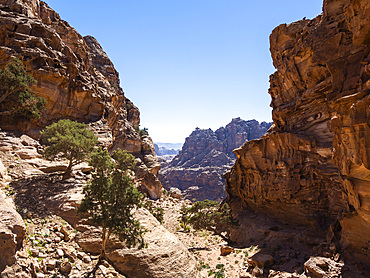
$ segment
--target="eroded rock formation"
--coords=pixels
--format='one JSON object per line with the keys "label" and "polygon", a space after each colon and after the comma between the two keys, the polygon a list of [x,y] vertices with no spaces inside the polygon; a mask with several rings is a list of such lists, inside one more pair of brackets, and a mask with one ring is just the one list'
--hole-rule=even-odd
{"label": "eroded rock formation", "polygon": [[164,164],[163,169],[160,173],[160,178],[165,188],[169,189],[172,187],[178,188],[183,191],[185,197],[189,199],[204,200],[204,199],[217,200],[221,200],[226,197],[222,175],[232,166],[235,161],[235,156],[232,152],[232,150],[242,145],[245,141],[261,137],[267,131],[271,124],[264,122],[260,123],[255,120],[245,121],[239,118],[235,118],[227,125],[216,130],[215,132],[210,129],[197,129],[187,138],[180,153],[168,164]]}
{"label": "eroded rock formation", "polygon": [[16,251],[21,249],[23,241],[25,237],[26,228],[21,217],[17,212],[12,202],[6,198],[4,192],[0,189],[0,254],[1,252],[0,261],[0,273],[5,269],[6,265],[10,265],[14,263],[16,259],[15,257]]}
{"label": "eroded rock formation", "polygon": [[315,230],[316,236],[325,235],[328,242],[340,239],[340,245],[351,251],[352,256],[356,256],[369,262],[370,222],[370,155],[369,151],[370,135],[370,54],[370,2],[366,0],[351,1],[347,0],[325,1],[322,14],[311,20],[303,20],[290,24],[283,24],[274,29],[270,37],[271,51],[274,65],[277,70],[270,78],[270,93],[272,100],[274,124],[269,133],[260,139],[247,142],[241,147],[235,150],[237,160],[231,171],[225,175],[228,199],[235,212],[245,209],[252,209],[276,218],[283,222],[302,226]]}
{"label": "eroded rock formation", "polygon": [[38,82],[30,88],[33,93],[46,99],[46,108],[39,121],[27,121],[6,117],[1,117],[1,125],[3,129],[23,132],[37,139],[40,129],[51,123],[63,118],[89,123],[94,131],[98,136],[101,144],[111,149],[122,148],[127,150],[138,158],[137,165],[137,180],[144,191],[148,192],[152,198],[159,198],[161,185],[157,177],[160,166],[154,152],[154,146],[150,138],[146,136],[140,136],[136,130],[140,123],[139,111],[131,101],[125,97],[119,83],[118,73],[98,42],[91,36],[83,37],[44,2],[37,0],[0,0],[0,66],[4,67],[12,56],[17,57],[22,60],[27,70]]}

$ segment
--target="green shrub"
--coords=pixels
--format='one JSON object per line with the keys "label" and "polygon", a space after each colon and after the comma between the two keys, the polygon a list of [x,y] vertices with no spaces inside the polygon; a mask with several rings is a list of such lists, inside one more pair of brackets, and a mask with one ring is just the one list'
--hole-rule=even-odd
{"label": "green shrub", "polygon": [[132,213],[133,209],[138,208],[143,206],[142,200],[143,196],[135,187],[132,179],[129,174],[129,170],[133,169],[135,164],[134,160],[134,156],[120,149],[114,152],[111,158],[107,150],[99,148],[91,157],[90,164],[93,168],[92,180],[84,188],[84,197],[79,208],[79,213],[87,213],[91,221],[97,225],[102,226],[102,245],[100,259],[105,258],[105,253],[106,245],[112,233],[117,234],[121,240],[125,242],[128,247],[138,245],[138,249],[146,247],[143,237],[145,230],[135,218]]}
{"label": "green shrub", "polygon": [[40,111],[45,109],[45,104],[46,102],[44,98],[36,96],[28,90],[30,86],[37,81],[30,75],[27,74],[24,66],[20,60],[16,58],[13,58],[4,69],[0,70],[0,115],[9,116],[22,116],[29,119],[34,118],[40,118]]}
{"label": "green shrub", "polygon": [[44,157],[49,160],[54,160],[58,157],[68,159],[69,164],[63,177],[67,177],[71,174],[72,166],[82,162],[89,156],[97,142],[97,139],[93,132],[87,129],[87,125],[66,119],[63,119],[49,126],[48,125],[42,133],[41,131],[41,142],[47,146],[42,153]]}

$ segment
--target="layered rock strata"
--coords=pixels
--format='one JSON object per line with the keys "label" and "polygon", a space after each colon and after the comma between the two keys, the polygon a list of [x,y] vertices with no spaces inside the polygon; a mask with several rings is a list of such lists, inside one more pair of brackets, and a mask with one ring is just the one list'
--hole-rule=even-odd
{"label": "layered rock strata", "polygon": [[235,156],[231,151],[240,146],[244,141],[261,137],[267,131],[271,124],[264,122],[260,123],[255,120],[245,121],[239,118],[235,118],[227,125],[216,130],[215,132],[210,129],[196,129],[186,140],[181,151],[171,162],[163,164],[163,169],[160,173],[160,179],[164,187],[169,190],[172,187],[180,189],[186,198],[200,200],[208,199],[213,200],[221,200],[226,196],[224,188],[224,182],[222,175],[235,163]]}
{"label": "layered rock strata", "polygon": [[322,14],[311,20],[303,20],[290,24],[283,24],[274,29],[270,37],[270,47],[274,65],[277,70],[270,78],[270,92],[274,123],[269,134],[258,140],[249,141],[234,151],[237,157],[237,161],[231,170],[225,175],[228,200],[235,212],[244,209],[252,209],[272,216],[286,223],[304,226],[315,230],[317,235],[326,234],[328,242],[339,239],[342,247],[346,247],[352,254],[369,262],[370,222],[370,156],[369,152],[370,132],[370,10],[370,2],[366,0],[353,1],[345,0],[331,1],[325,0]]}
{"label": "layered rock strata", "polygon": [[98,42],[91,36],[83,37],[44,2],[37,0],[0,0],[0,66],[5,67],[12,57],[17,57],[22,60],[28,72],[36,79],[37,83],[30,88],[33,93],[46,99],[46,108],[42,113],[40,120],[25,121],[7,117],[1,117],[1,125],[3,129],[26,133],[37,139],[40,130],[47,125],[64,118],[89,123],[98,137],[101,144],[112,150],[119,148],[126,149],[137,157],[137,180],[144,191],[148,192],[152,198],[159,198],[161,185],[157,177],[160,166],[154,152],[154,145],[148,136],[140,136],[137,130],[140,124],[139,111],[131,101],[125,97],[124,93],[120,87],[118,73]]}

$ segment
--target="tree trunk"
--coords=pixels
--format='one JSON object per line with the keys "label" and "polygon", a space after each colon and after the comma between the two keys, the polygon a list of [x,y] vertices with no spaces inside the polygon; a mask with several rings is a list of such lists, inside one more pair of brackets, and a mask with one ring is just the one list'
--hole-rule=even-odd
{"label": "tree trunk", "polygon": [[108,230],[104,227],[103,226],[102,239],[102,246],[101,253],[99,257],[99,260],[106,259],[106,253],[105,255],[106,247],[107,243],[110,235],[111,234],[111,230],[109,228]]}
{"label": "tree trunk", "polygon": [[64,180],[70,177],[71,177],[72,167],[73,163],[72,165],[72,159],[71,161],[70,159],[69,164],[64,174],[63,173],[63,177],[62,179]]}

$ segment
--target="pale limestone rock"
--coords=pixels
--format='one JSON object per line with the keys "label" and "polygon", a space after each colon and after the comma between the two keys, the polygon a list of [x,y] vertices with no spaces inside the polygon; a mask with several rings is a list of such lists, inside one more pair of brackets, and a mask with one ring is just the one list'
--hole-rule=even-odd
{"label": "pale limestone rock", "polygon": [[[123,245],[112,238],[107,248],[107,256],[112,263],[123,273],[130,277],[161,277],[165,278],[170,277],[198,277],[197,264],[194,258],[188,251],[186,247],[180,242],[176,236],[169,232],[147,211],[142,208],[135,212],[135,216],[148,231],[144,236],[145,241],[149,247],[139,250],[134,248],[126,249]],[[84,226],[86,230],[76,238],[77,242],[88,252],[99,253],[101,246],[101,234],[100,230],[92,227]]]}
{"label": "pale limestone rock", "polygon": [[308,277],[323,278],[328,278],[341,277],[342,271],[344,264],[343,262],[335,262],[335,261],[328,258],[322,257],[311,257],[304,265],[305,273]]}

